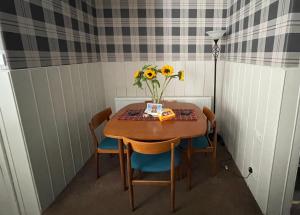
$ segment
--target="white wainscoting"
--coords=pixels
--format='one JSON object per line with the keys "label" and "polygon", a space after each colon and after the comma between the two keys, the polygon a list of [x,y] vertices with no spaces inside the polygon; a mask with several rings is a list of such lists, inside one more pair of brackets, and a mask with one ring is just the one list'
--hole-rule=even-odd
{"label": "white wainscoting", "polygon": [[[185,81],[173,81],[169,86],[165,92],[165,97],[176,97],[213,96],[214,61],[177,61],[173,62],[101,62],[105,92],[105,105],[112,107],[114,112],[115,103],[114,99],[117,97],[149,97],[149,92],[145,89],[142,90],[133,85],[133,76],[134,72],[145,64],[154,64],[160,67],[167,63],[174,66],[175,71],[184,70],[185,72]],[[218,83],[217,88],[217,95],[220,95],[222,85],[221,87],[222,73],[220,72],[224,67],[224,62],[220,61],[218,64],[218,74],[217,79]]]}
{"label": "white wainscoting", "polygon": [[267,213],[274,215],[289,214],[294,192],[295,185],[299,162],[300,146],[300,68],[289,68],[286,72],[285,82],[283,92],[282,102],[279,123],[275,150],[270,189],[270,194]]}
{"label": "white wainscoting", "polygon": [[18,108],[15,100],[13,87],[12,86],[9,71],[0,69],[0,170],[0,210],[0,214],[29,214],[36,215],[40,214],[40,207],[39,200],[37,196],[34,178],[32,174],[30,162],[28,159],[27,149],[18,112]]}
{"label": "white wainscoting", "polygon": [[236,163],[240,171],[244,176],[248,174],[248,167],[253,167],[253,173],[246,181],[249,187],[260,207],[263,213],[266,213],[274,153],[281,104],[285,73],[284,69],[278,68],[270,67],[228,62],[226,62],[223,77],[223,83],[221,107],[221,115],[219,119],[221,125],[220,129],[228,149]]}
{"label": "white wainscoting", "polygon": [[89,63],[85,64],[47,67],[11,71],[11,74],[18,105],[29,154],[38,193],[42,209],[45,209],[65,187],[90,157],[94,149],[92,143],[88,127],[88,123],[93,114],[104,108],[104,93],[102,75],[99,69],[101,63]]}

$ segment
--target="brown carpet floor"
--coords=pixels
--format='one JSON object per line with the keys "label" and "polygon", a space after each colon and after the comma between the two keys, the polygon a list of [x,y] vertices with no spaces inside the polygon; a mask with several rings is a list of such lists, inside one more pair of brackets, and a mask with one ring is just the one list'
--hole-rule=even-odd
{"label": "brown carpet floor", "polygon": [[[148,215],[170,214],[170,190],[168,187],[144,186],[136,186],[134,189],[136,210],[132,213],[129,204],[129,200],[128,191],[124,192],[121,187],[119,164],[117,156],[112,157],[108,155],[103,155],[100,160],[101,170],[101,177],[96,181],[95,166],[96,168],[95,159],[92,158],[78,174],[50,207],[44,213],[44,215],[57,215],[64,214],[75,215],[80,214],[91,215],[95,214],[99,215],[140,214]],[[224,146],[218,146],[218,158],[220,166],[218,174],[213,177],[210,174],[210,169],[209,156],[197,154],[193,156],[193,171],[192,190],[188,192],[186,188],[186,178],[177,181],[176,186],[176,210],[174,214],[233,215],[257,215],[262,214],[256,202],[246,184],[243,178],[239,178],[240,174],[235,165],[226,151]],[[150,175],[143,173],[142,178],[164,177],[168,177],[168,174]],[[229,167],[229,171],[225,171],[222,167],[226,163]]]}

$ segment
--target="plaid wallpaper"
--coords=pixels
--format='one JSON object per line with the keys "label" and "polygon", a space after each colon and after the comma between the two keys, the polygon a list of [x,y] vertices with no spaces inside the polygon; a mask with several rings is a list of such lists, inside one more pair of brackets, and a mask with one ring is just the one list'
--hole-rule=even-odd
{"label": "plaid wallpaper", "polygon": [[157,0],[149,1],[145,0],[125,1],[111,1],[105,0],[99,3],[98,8],[104,13],[99,13],[98,22],[100,29],[100,39],[101,60],[103,61],[162,60],[184,60],[211,59],[211,50],[212,40],[206,35],[206,31],[217,29],[224,28],[226,24],[226,1],[220,0],[204,0],[200,1],[194,0]]}
{"label": "plaid wallpaper", "polygon": [[230,0],[227,12],[227,31],[226,46],[225,50],[226,54],[224,55],[226,60],[248,63],[270,65],[287,67],[299,65],[300,47],[300,0],[295,0]]}
{"label": "plaid wallpaper", "polygon": [[197,60],[212,59],[211,50],[212,42],[205,32],[214,29],[227,28],[227,34],[221,42],[222,59],[249,63],[286,66],[293,66],[298,65],[300,48],[296,41],[299,41],[299,0],[180,0],[62,0],[6,0],[0,6],[0,24],[7,54],[7,60],[12,69],[56,65],[81,63],[99,61],[116,61]]}
{"label": "plaid wallpaper", "polygon": [[226,4],[221,0],[188,0],[182,1],[178,0],[168,1],[158,0],[154,1],[138,0],[105,0],[101,1],[85,0],[5,0],[5,4],[0,5],[0,22],[7,53],[7,59],[11,68],[15,69],[21,68],[80,63],[98,61],[122,61],[167,60],[182,60],[211,59],[211,47],[212,41],[205,35],[206,31],[226,26]]}
{"label": "plaid wallpaper", "polygon": [[97,24],[97,11],[95,1],[67,0],[62,1],[58,0],[6,0],[0,4],[0,19],[1,29],[7,52],[7,61],[12,69],[56,65],[100,61],[100,56],[99,40],[98,36],[99,28]]}

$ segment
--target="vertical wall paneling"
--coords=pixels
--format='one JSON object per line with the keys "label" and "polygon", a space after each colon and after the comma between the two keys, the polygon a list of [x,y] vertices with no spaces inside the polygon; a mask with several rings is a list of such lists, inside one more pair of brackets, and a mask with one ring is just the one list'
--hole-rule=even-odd
{"label": "vertical wall paneling", "polygon": [[97,109],[97,102],[94,85],[95,77],[94,72],[94,68],[92,64],[88,64],[86,65],[87,69],[85,71],[86,77],[86,81],[87,89],[89,97],[88,98],[90,102],[90,109],[89,114],[87,114],[88,117],[86,118],[85,129],[87,133],[88,141],[87,143],[86,141],[86,146],[87,146],[90,152],[89,155],[90,157],[92,150],[93,152],[92,148],[93,148],[91,144],[92,142],[92,140],[89,129],[88,124],[93,115],[98,112]]}
{"label": "vertical wall paneling", "polygon": [[[223,70],[224,70],[225,62],[220,60],[217,62],[217,66],[216,83],[216,116],[219,122],[220,119],[221,121],[222,107],[222,96],[223,82],[224,77],[222,76],[224,75]],[[217,129],[219,129],[218,127]],[[219,128],[219,125],[218,126]]]}
{"label": "vertical wall paneling", "polygon": [[[205,62],[200,62],[197,64],[196,62],[197,67],[196,65],[197,71],[196,69],[197,74],[201,69],[203,70],[204,68],[204,76],[203,80],[204,84],[203,89],[203,95],[208,96],[213,96],[214,94],[214,62],[212,61],[203,61]],[[201,76],[200,77],[201,79]]]}
{"label": "vertical wall paneling", "polygon": [[[243,113],[244,113],[243,108],[244,110],[244,100],[247,99],[243,96],[245,93],[245,84],[246,86],[245,79],[245,74],[243,71],[239,70],[240,76],[239,88],[238,95],[238,103],[236,104],[236,108],[237,114],[239,119],[241,119],[240,122],[237,123],[237,135],[235,143],[236,143],[236,156],[237,164],[238,162],[241,166],[240,167],[241,170],[243,165],[242,158],[243,145],[242,136],[244,134],[244,130],[243,127],[245,127],[244,123],[245,121]],[[241,67],[241,65],[238,66]]]}
{"label": "vertical wall paneling", "polygon": [[[268,208],[267,212],[274,215],[287,214],[290,212],[290,204],[294,190],[294,184],[295,176],[299,160],[299,130],[297,130],[297,125],[299,129],[299,108],[300,86],[300,76],[299,69],[293,69],[291,70],[287,70],[285,74],[285,79],[283,92],[281,101],[276,101],[281,103],[281,107],[276,139],[276,144],[274,152],[274,160],[272,163],[272,175],[270,185],[270,191]],[[297,114],[298,116],[298,122],[297,119]]]}
{"label": "vertical wall paneling", "polygon": [[107,107],[114,107],[112,97],[113,99],[116,95],[116,90],[114,82],[114,74],[115,76],[114,70],[115,72],[117,67],[115,67],[109,63],[102,63],[103,85],[104,83],[105,93],[105,103]]}
{"label": "vertical wall paneling", "polygon": [[83,164],[88,159],[89,155],[88,147],[86,143],[88,142],[87,133],[85,132],[86,120],[85,115],[86,111],[84,108],[84,104],[87,105],[89,104],[87,102],[83,100],[83,98],[88,99],[88,95],[83,94],[87,92],[86,87],[82,79],[82,75],[86,75],[84,73],[84,68],[79,68],[79,66],[75,64],[70,67],[71,68],[70,72],[72,83],[72,88],[74,93],[74,97],[76,113],[75,115],[77,123],[80,142],[80,147],[81,153],[83,160]]}
{"label": "vertical wall paneling", "polygon": [[136,86],[133,86],[133,75],[136,70],[137,70],[136,65],[135,65],[130,62],[125,62],[125,67],[124,65],[125,70],[125,74],[126,78],[125,77],[126,83],[126,92],[127,96],[132,97],[136,97],[137,90]]}
{"label": "vertical wall paneling", "polygon": [[238,163],[242,162],[241,166],[242,172],[243,175],[248,173],[248,172],[247,166],[245,166],[245,159],[244,159],[248,152],[247,147],[249,145],[251,145],[247,141],[249,137],[249,127],[248,125],[251,117],[249,113],[250,112],[250,108],[248,107],[252,104],[251,98],[253,79],[254,71],[250,69],[246,76],[246,73],[245,76],[245,81],[243,97],[244,99],[243,111],[242,115],[244,120],[243,124],[241,126],[241,130],[243,133],[239,142],[241,145],[240,153],[238,155],[238,159],[237,163]]}
{"label": "vertical wall paneling", "polygon": [[279,68],[274,68],[254,65],[226,62],[223,73],[222,108],[221,121],[221,133],[222,133],[229,151],[242,174],[246,175],[250,166],[253,168],[253,174],[245,180],[264,214],[267,209],[268,198],[270,186],[271,175],[278,123],[285,71]]}
{"label": "vertical wall paneling", "polygon": [[30,73],[26,70],[20,70],[16,71],[14,69],[11,73],[13,83],[21,118],[23,124],[23,128],[26,140],[29,155],[37,189],[41,206],[43,208],[47,207],[53,200],[54,196],[52,187],[51,176],[49,168],[49,163],[47,159],[47,155],[45,149],[44,142],[40,125],[38,112],[35,100],[34,92],[31,80]]}
{"label": "vertical wall paneling", "polygon": [[[268,171],[268,169],[264,168],[264,164],[261,161],[262,157],[265,156],[273,158],[273,155],[269,155],[263,154],[263,146],[268,144],[267,148],[272,146],[276,142],[267,142],[265,139],[266,122],[268,117],[270,113],[267,113],[267,109],[269,104],[269,101],[271,82],[273,72],[269,67],[267,71],[262,71],[261,74],[260,89],[259,102],[258,106],[256,123],[255,128],[255,133],[256,143],[253,147],[252,153],[253,166],[256,170],[254,176],[257,184],[255,184],[256,189],[255,190],[258,202],[263,211],[266,211],[267,203],[267,198],[262,198],[268,195],[260,193],[264,191],[268,192],[269,188],[268,184],[263,183],[261,188],[260,186],[262,178],[259,178],[260,171]],[[270,179],[271,172],[270,170],[269,175]],[[268,175],[265,176],[268,178]]]}
{"label": "vertical wall paneling", "polygon": [[[40,128],[33,126],[27,130],[23,130],[22,121],[24,117],[31,120],[30,116],[23,116],[24,111],[21,117],[16,100],[14,86],[12,82],[11,72],[3,70],[0,73],[0,99],[1,101],[0,105],[1,119],[0,128],[2,136],[3,149],[5,153],[6,160],[11,174],[3,174],[8,177],[10,181],[14,186],[15,196],[18,201],[19,208],[21,213],[32,214],[40,214],[41,205],[51,201],[52,194],[51,183],[48,177],[49,175],[46,159],[42,159],[41,163],[35,164],[35,167],[41,164],[45,169],[33,172],[33,165],[31,165],[32,160],[37,160],[40,151],[43,156],[44,151],[42,146],[38,147],[33,159],[28,159],[31,154],[28,154],[28,145],[26,145],[27,139],[25,139],[25,135],[35,130],[31,128]],[[32,90],[27,73],[27,79],[19,78],[20,86],[19,90],[23,90],[25,88]],[[48,191],[50,195],[49,196],[42,195],[41,191],[36,190],[38,187],[43,189],[43,186],[47,186],[44,189]],[[46,175],[38,179],[34,174],[44,174]],[[33,124],[37,125],[36,118],[32,117]],[[25,99],[23,99],[23,105],[28,105]],[[34,149],[34,144],[31,143],[30,147]],[[39,201],[38,194],[43,196]],[[32,102],[30,105],[35,105]],[[45,179],[45,182],[40,180]]]}
{"label": "vertical wall paneling", "polygon": [[200,68],[196,74],[195,70],[196,72],[196,61],[188,61],[186,62],[185,71],[185,83],[186,81],[185,90],[185,95],[188,96],[193,96],[198,93],[200,94],[198,95],[203,95],[203,85],[202,81],[205,79],[201,78],[201,79],[197,81],[198,77],[203,77],[204,71],[201,69]]}
{"label": "vertical wall paneling", "polygon": [[100,62],[94,64],[95,76],[95,81],[96,95],[99,106],[98,107],[98,111],[102,110],[105,106],[104,100],[103,99],[105,94],[104,90],[105,91],[103,82],[104,84],[103,80],[102,67]]}
{"label": "vertical wall paneling", "polygon": [[52,106],[48,83],[45,69],[32,69],[30,72],[37,105],[40,122],[41,124],[42,134],[44,141],[50,170],[54,193],[56,197],[62,190],[65,186],[64,175],[61,156],[57,131],[55,124],[54,116]]}
{"label": "vertical wall paneling", "polygon": [[93,114],[103,109],[105,103],[104,98],[103,78],[101,71],[101,63],[91,63],[87,64],[60,66],[53,66],[45,68],[38,68],[23,70],[15,70],[11,72],[19,109],[31,162],[42,209],[48,207],[54,199],[65,187],[91,156],[94,151],[88,125],[88,123]]}
{"label": "vertical wall paneling", "polygon": [[99,103],[99,102],[96,95],[96,79],[97,75],[95,69],[94,64],[88,64],[87,76],[88,78],[88,85],[90,90],[92,102],[92,115],[96,113],[98,111]]}
{"label": "vertical wall paneling", "polygon": [[81,167],[82,163],[82,158],[80,146],[80,141],[78,133],[76,118],[76,114],[74,96],[72,88],[72,84],[70,75],[69,66],[64,66],[60,68],[61,72],[61,75],[63,90],[64,97],[65,99],[67,116],[68,120],[68,125],[70,133],[72,147],[71,147],[75,166],[76,173]]}
{"label": "vertical wall paneling", "polygon": [[0,214],[20,215],[21,213],[21,208],[23,209],[23,206],[21,202],[18,202],[18,198],[17,198],[15,189],[14,188],[13,181],[11,176],[11,172],[7,158],[7,155],[4,146],[3,136],[2,132],[3,127],[3,122],[1,108],[0,109],[0,167],[1,171],[0,178],[0,192],[6,195],[1,195],[0,198]]}
{"label": "vertical wall paneling", "polygon": [[267,158],[274,156],[276,141],[278,124],[279,122],[279,116],[282,98],[282,94],[284,82],[285,72],[281,72],[282,69],[274,68],[271,75],[270,80],[268,98],[266,109],[266,116],[264,130],[263,138],[263,142],[267,143],[269,144],[263,144],[261,150],[262,154],[260,164],[260,170],[258,174],[258,178],[257,193],[259,201],[264,202],[263,207],[265,208],[262,210],[266,210],[266,205],[267,205],[269,190],[265,189],[270,187],[271,174],[273,161],[273,160]]}
{"label": "vertical wall paneling", "polygon": [[57,127],[57,130],[60,142],[62,157],[65,176],[67,184],[72,179],[75,174],[75,170],[71,147],[71,143],[68,125],[67,122],[67,114],[63,95],[62,84],[60,76],[60,71],[58,67],[47,67],[47,74],[49,82],[50,92],[52,99],[53,106],[55,115],[55,119]]}
{"label": "vertical wall paneling", "polygon": [[110,71],[114,73],[114,77],[113,80],[116,84],[116,95],[119,97],[123,97],[127,95],[126,84],[125,79],[126,81],[125,67],[124,63],[118,63],[120,62],[116,63],[117,68],[118,69],[114,71]]}

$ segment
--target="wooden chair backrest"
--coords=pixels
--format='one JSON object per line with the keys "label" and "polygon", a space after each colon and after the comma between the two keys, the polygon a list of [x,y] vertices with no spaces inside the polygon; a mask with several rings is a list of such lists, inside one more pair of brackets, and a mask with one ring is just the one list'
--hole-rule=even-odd
{"label": "wooden chair backrest", "polygon": [[215,129],[216,125],[216,120],[215,115],[208,107],[204,106],[203,108],[203,112],[207,118],[207,119],[210,123],[210,126],[213,128],[211,129]]}
{"label": "wooden chair backrest", "polygon": [[110,116],[112,113],[112,112],[111,108],[107,108],[100,112],[99,112],[93,116],[90,122],[89,121],[89,125],[90,131],[94,142],[96,149],[98,145],[98,139],[95,133],[95,129],[99,127],[104,121],[108,121]]}
{"label": "wooden chair backrest", "polygon": [[112,111],[110,107],[103,110],[104,111],[99,112],[93,116],[90,122],[90,127],[93,129],[95,129],[101,125],[104,121],[108,121],[110,116],[112,113]]}
{"label": "wooden chair backrest", "polygon": [[[216,119],[215,115],[209,108],[205,107],[203,107],[203,112],[207,118],[207,124],[208,122],[210,123],[210,127],[213,131],[212,143],[213,147],[216,147],[217,143],[217,134],[216,123]],[[207,136],[209,132],[209,131],[208,129],[207,132]]]}
{"label": "wooden chair backrest", "polygon": [[180,142],[180,138],[175,138],[170,140],[158,142],[145,142],[132,140],[128,138],[123,137],[123,141],[126,146],[130,146],[133,151],[144,154],[158,154],[169,151],[173,150]]}

